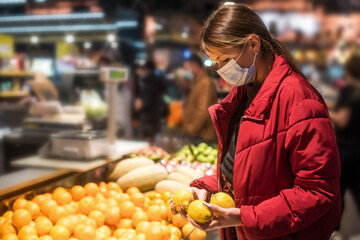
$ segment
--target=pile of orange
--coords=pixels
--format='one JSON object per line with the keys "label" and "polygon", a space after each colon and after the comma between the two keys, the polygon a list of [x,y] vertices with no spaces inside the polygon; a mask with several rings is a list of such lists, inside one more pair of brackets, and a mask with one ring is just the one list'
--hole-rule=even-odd
{"label": "pile of orange", "polygon": [[[178,215],[172,215],[168,204],[171,194],[167,192],[162,194],[154,193],[146,196],[135,187],[130,187],[124,193],[117,183],[112,182],[106,183],[102,181],[98,184],[90,182],[83,186],[77,185],[69,189],[58,187],[51,193],[47,193],[35,196],[32,200],[18,199],[13,202],[12,209],[0,216],[0,236],[2,240],[127,240],[180,240],[185,236],[192,225]],[[206,233],[200,230],[196,230],[190,236],[189,240],[202,240],[206,239]]]}

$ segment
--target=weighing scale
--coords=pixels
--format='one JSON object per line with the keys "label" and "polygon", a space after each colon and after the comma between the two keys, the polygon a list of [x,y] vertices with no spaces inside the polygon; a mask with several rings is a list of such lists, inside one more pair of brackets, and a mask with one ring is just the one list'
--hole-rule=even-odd
{"label": "weighing scale", "polygon": [[60,157],[71,159],[77,159],[86,161],[98,158],[103,156],[107,156],[110,159],[117,154],[115,142],[116,142],[116,115],[117,95],[118,84],[126,82],[128,79],[128,69],[122,68],[105,67],[100,69],[100,81],[105,82],[108,86],[109,95],[108,102],[108,106],[107,129],[106,134],[100,131],[68,131],[52,135],[48,146],[42,149],[44,154],[44,149],[47,149],[45,155]]}

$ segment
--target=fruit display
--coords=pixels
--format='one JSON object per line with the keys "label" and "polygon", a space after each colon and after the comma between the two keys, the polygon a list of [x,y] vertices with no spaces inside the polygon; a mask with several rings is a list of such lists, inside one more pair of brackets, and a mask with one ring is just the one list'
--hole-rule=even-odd
{"label": "fruit display", "polygon": [[[102,181],[98,184],[90,182],[82,186],[76,185],[68,189],[58,187],[50,193],[40,194],[31,199],[19,198],[12,202],[8,210],[0,218],[0,237],[4,240],[111,240],[179,240],[184,238],[194,227],[179,215],[172,215],[168,202],[173,194],[169,192],[159,193],[155,192],[145,195],[139,188],[132,186],[121,188],[119,184],[112,182],[106,183]],[[196,228],[189,236],[188,240],[206,240],[206,232]],[[148,167],[157,167],[153,165]]]}
{"label": "fruit display", "polygon": [[207,144],[205,143],[201,143],[197,146],[193,145],[194,144],[189,145],[185,145],[177,152],[175,157],[171,159],[178,162],[183,161],[192,162],[197,161],[201,163],[210,163],[216,165],[218,149]]}
{"label": "fruit display", "polygon": [[130,157],[134,158],[135,157],[145,157],[150,159],[154,161],[158,161],[162,159],[170,159],[171,157],[168,152],[163,149],[159,147],[154,146],[151,146],[144,148],[136,152],[131,154]]}
{"label": "fruit display", "polygon": [[[194,200],[192,193],[188,191],[183,189],[184,190],[180,190],[173,195],[172,201],[178,211],[179,211],[179,204],[183,209],[183,210],[187,212],[188,216],[196,222],[200,224],[204,224],[210,222],[213,216],[219,216],[215,214],[206,206],[205,201],[198,200]],[[231,208],[235,207],[235,203],[231,196],[226,193],[222,192],[218,192],[211,197],[210,202],[212,204],[219,206],[223,208]]]}

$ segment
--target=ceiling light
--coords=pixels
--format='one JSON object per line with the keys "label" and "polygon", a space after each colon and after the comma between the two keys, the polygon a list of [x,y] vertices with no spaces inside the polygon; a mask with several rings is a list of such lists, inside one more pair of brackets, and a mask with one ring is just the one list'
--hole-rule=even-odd
{"label": "ceiling light", "polygon": [[107,41],[112,42],[114,42],[116,38],[114,34],[108,34],[107,37]]}
{"label": "ceiling light", "polygon": [[74,20],[95,19],[101,19],[105,16],[103,12],[95,12],[91,13],[80,13],[60,14],[54,14],[34,15],[26,15],[6,16],[0,17],[0,22],[19,22],[38,21],[46,21],[67,20]]}
{"label": "ceiling light", "polygon": [[204,61],[204,65],[207,67],[213,66],[212,65],[212,61],[208,59]]}
{"label": "ceiling light", "polygon": [[182,38],[188,38],[189,34],[186,32],[182,32],[181,35]]}
{"label": "ceiling light", "polygon": [[223,4],[226,5],[235,5],[235,3],[230,1],[227,1]]}
{"label": "ceiling light", "polygon": [[25,4],[26,2],[26,0],[0,0],[0,5],[11,4]]}
{"label": "ceiling light", "polygon": [[39,38],[36,36],[31,36],[30,41],[32,42],[30,43],[37,44],[39,42]]}
{"label": "ceiling light", "polygon": [[118,43],[116,42],[112,42],[111,45],[112,48],[117,48],[118,47]]}
{"label": "ceiling light", "polygon": [[93,45],[89,42],[85,42],[84,45],[85,50],[86,49],[90,49],[92,46]]}
{"label": "ceiling light", "polygon": [[65,41],[68,43],[73,43],[75,39],[73,35],[69,34],[68,33],[65,37]]}

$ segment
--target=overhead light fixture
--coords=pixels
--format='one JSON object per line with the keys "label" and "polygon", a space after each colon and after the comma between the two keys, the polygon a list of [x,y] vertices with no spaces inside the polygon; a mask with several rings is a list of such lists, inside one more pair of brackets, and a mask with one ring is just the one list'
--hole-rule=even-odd
{"label": "overhead light fixture", "polygon": [[208,67],[212,66],[212,61],[208,59],[207,58],[204,62],[204,64],[207,68]]}
{"label": "overhead light fixture", "polygon": [[226,1],[225,3],[224,1],[224,5],[235,5],[235,3],[230,1]]}
{"label": "overhead light fixture", "polygon": [[48,0],[35,0],[36,3],[43,3],[47,1]]}
{"label": "overhead light fixture", "polygon": [[118,43],[116,42],[112,42],[111,45],[112,48],[117,48],[118,47]]}
{"label": "overhead light fixture", "polygon": [[85,42],[84,45],[85,50],[86,49],[90,49],[92,46],[93,45],[89,42]]}
{"label": "overhead light fixture", "polygon": [[89,13],[80,13],[60,14],[54,14],[34,15],[26,15],[6,16],[0,17],[0,22],[19,22],[40,21],[51,21],[62,20],[76,20],[101,19],[105,16],[103,12],[91,12]]}
{"label": "overhead light fixture", "polygon": [[39,38],[36,36],[31,36],[30,41],[32,42],[30,43],[37,44],[39,42]]}
{"label": "overhead light fixture", "polygon": [[114,34],[110,33],[112,34],[108,34],[107,37],[107,41],[110,42],[114,42],[116,38]]}
{"label": "overhead light fixture", "polygon": [[74,37],[75,36],[71,34],[67,34],[65,37],[65,41],[68,43],[73,43],[75,39]]}
{"label": "overhead light fixture", "polygon": [[122,28],[133,28],[138,26],[138,21],[119,21],[113,24],[89,24],[69,25],[35,26],[30,26],[14,27],[16,26],[8,27],[0,27],[0,33],[11,33],[15,34],[28,33],[51,32],[81,32],[104,31],[115,31]]}
{"label": "overhead light fixture", "polygon": [[0,5],[4,5],[17,4],[25,4],[26,2],[26,0],[0,0]]}
{"label": "overhead light fixture", "polygon": [[181,35],[182,38],[188,38],[189,34],[186,32],[182,32]]}

